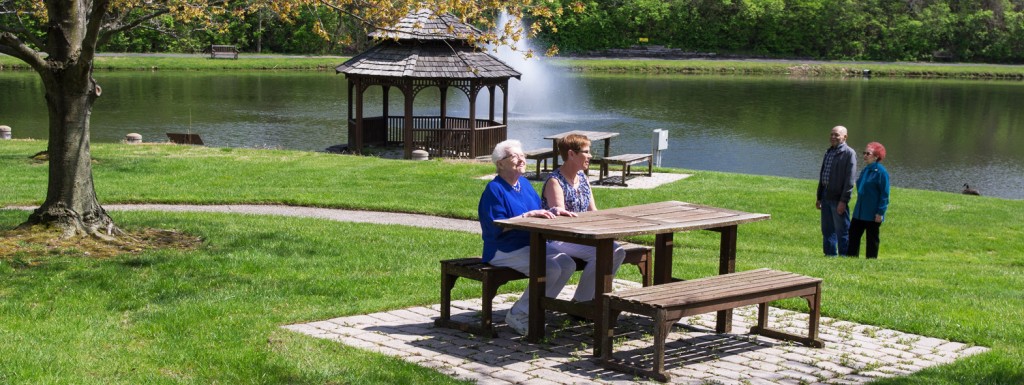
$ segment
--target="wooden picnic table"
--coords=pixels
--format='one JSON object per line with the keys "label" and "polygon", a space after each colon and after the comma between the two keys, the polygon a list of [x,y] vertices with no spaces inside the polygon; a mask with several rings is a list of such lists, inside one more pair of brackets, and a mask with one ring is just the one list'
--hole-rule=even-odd
{"label": "wooden picnic table", "polygon": [[[655,234],[654,259],[654,285],[672,282],[673,233],[694,230],[707,230],[720,232],[719,274],[735,273],[737,228],[739,224],[768,220],[771,215],[744,212],[677,201],[660,202],[580,213],[577,217],[537,218],[519,218],[494,221],[500,227],[530,231],[530,275],[529,283],[532,294],[529,305],[529,329],[527,340],[538,343],[544,335],[544,309],[564,312],[591,319],[595,322],[594,354],[598,354],[600,339],[598,333],[603,328],[603,294],[612,291],[612,263],[613,241],[627,236]],[[548,240],[559,240],[594,246],[597,251],[597,275],[594,300],[583,304],[543,296],[544,288],[546,244]],[[731,330],[732,310],[718,311],[716,332],[725,333]]]}
{"label": "wooden picnic table", "polygon": [[559,139],[560,139],[571,134],[578,134],[586,136],[590,140],[592,144],[603,140],[603,157],[610,157],[610,139],[620,134],[616,132],[586,131],[578,130],[574,130],[544,137],[546,139],[552,139],[552,147],[555,153],[552,169],[557,169],[559,166],[559,152],[557,144]]}

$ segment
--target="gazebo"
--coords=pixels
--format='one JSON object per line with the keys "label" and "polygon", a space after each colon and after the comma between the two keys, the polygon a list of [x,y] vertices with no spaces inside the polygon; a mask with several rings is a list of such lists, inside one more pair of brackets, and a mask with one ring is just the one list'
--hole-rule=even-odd
{"label": "gazebo", "polygon": [[[352,153],[362,153],[365,145],[404,145],[404,158],[411,159],[413,149],[424,149],[432,157],[471,158],[490,153],[495,145],[507,137],[508,80],[513,77],[519,79],[521,74],[506,64],[470,43],[467,37],[481,34],[480,30],[463,23],[451,14],[437,15],[429,10],[412,11],[393,28],[377,30],[368,36],[381,42],[335,68],[338,73],[344,73],[348,81],[348,147]],[[429,87],[438,87],[440,92],[440,111],[438,116],[415,116],[413,109],[416,94]],[[447,111],[447,95],[449,87],[464,91],[469,101],[469,117],[450,117]],[[366,117],[364,113],[364,95],[371,86],[382,86],[383,106],[381,116]],[[393,116],[388,109],[389,90],[396,87],[404,97],[404,112]],[[478,95],[485,87],[490,94],[488,119],[479,119],[476,107]],[[501,88],[503,97],[501,122],[495,120],[495,88]]]}

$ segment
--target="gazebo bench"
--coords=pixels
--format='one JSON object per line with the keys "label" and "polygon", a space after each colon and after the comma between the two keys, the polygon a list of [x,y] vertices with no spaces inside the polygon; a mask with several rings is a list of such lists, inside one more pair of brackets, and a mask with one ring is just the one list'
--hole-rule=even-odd
{"label": "gazebo bench", "polygon": [[609,177],[610,171],[610,165],[618,165],[622,167],[622,177],[619,183],[609,182],[612,184],[627,186],[626,182],[627,176],[632,175],[631,166],[640,163],[647,162],[647,172],[643,175],[652,176],[652,154],[624,154],[596,159],[600,167],[600,175],[597,184],[604,184]]}
{"label": "gazebo bench", "polygon": [[[478,257],[441,260],[441,293],[440,316],[435,322],[435,326],[452,328],[487,337],[498,336],[493,327],[493,301],[499,287],[511,281],[528,278],[529,277],[511,268],[494,266],[484,262]],[[451,293],[456,281],[460,277],[482,282],[482,298],[481,321],[479,325],[452,320],[451,315]],[[629,264],[636,265],[641,272],[643,286],[650,286],[653,281],[653,261],[651,253],[652,247],[622,242],[618,243],[626,249],[626,256],[622,265]],[[585,267],[585,262],[577,260],[577,272]]]}
{"label": "gazebo bench", "polygon": [[541,170],[542,172],[541,163],[543,162],[544,170],[549,171],[548,160],[558,156],[558,155],[552,148],[542,148],[525,151],[526,159],[535,161],[536,165],[536,173],[535,178],[539,180],[541,177]]}
{"label": "gazebo bench", "polygon": [[[753,304],[758,304],[757,325],[750,329],[750,334],[758,334],[773,338],[798,342],[811,347],[822,347],[823,343],[818,337],[818,326],[820,315],[821,279],[770,269],[753,270],[608,293],[604,296],[605,322],[600,334],[601,363],[604,368],[645,376],[664,382],[670,381],[670,377],[665,371],[665,342],[673,324],[683,317],[711,312],[726,310]],[[648,370],[613,359],[614,325],[621,311],[653,317],[654,329],[654,345],[653,368]],[[767,328],[768,301],[799,297],[807,300],[810,310],[808,335],[805,337]],[[727,330],[715,330],[723,334]]]}

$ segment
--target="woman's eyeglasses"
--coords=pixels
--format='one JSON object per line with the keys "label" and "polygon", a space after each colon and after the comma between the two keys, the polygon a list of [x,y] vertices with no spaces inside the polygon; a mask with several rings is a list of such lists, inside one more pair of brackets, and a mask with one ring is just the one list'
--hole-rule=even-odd
{"label": "woman's eyeglasses", "polygon": [[506,160],[512,158],[523,160],[525,159],[525,154],[517,153],[511,153],[507,155],[501,160]]}
{"label": "woman's eyeglasses", "polygon": [[874,153],[867,151],[863,152],[863,155],[868,156],[874,155],[872,154]]}

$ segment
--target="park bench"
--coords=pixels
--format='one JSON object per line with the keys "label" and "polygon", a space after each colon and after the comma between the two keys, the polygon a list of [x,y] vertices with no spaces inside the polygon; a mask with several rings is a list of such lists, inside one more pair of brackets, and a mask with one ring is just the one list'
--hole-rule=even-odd
{"label": "park bench", "polygon": [[179,144],[198,145],[204,145],[204,142],[198,134],[190,133],[166,133],[171,143]]}
{"label": "park bench", "polygon": [[[632,165],[647,162],[647,172],[643,175],[652,176],[652,154],[623,154],[619,155],[601,158],[596,160],[600,167],[600,175],[597,184],[614,184],[623,186],[627,186],[626,181],[628,176],[633,175],[631,168]],[[619,165],[622,169],[621,180],[618,182],[610,182],[610,165]]]}
{"label": "park bench", "polygon": [[526,159],[535,161],[536,165],[536,171],[535,178],[539,180],[541,177],[541,170],[542,172],[541,163],[543,162],[543,171],[549,171],[548,160],[558,156],[554,150],[550,148],[542,148],[526,151],[524,152]]}
{"label": "park bench", "polygon": [[[767,337],[798,342],[811,347],[822,347],[823,343],[818,337],[822,280],[787,272],[768,269],[758,269],[748,271],[632,289],[605,294],[605,320],[603,328],[600,332],[601,364],[605,368],[648,377],[665,382],[671,379],[665,371],[665,341],[673,325],[682,317],[730,309],[758,303],[758,324],[750,329],[750,334],[759,334]],[[654,330],[654,345],[653,368],[646,369],[613,359],[614,326],[620,312],[628,312],[653,318]],[[806,337],[767,328],[768,301],[799,297],[807,300],[810,310],[809,331]],[[715,330],[719,333],[724,333],[728,330]]]}
{"label": "park bench", "polygon": [[[440,316],[435,322],[435,326],[452,328],[487,337],[497,337],[493,327],[493,313],[492,309],[493,301],[499,287],[511,281],[528,278],[527,276],[511,268],[494,266],[484,262],[478,257],[441,260],[441,293]],[[451,293],[456,281],[459,277],[482,282],[482,296],[481,321],[479,325],[453,320],[451,316]],[[641,272],[643,286],[652,285],[653,279],[651,247],[646,246],[620,242],[627,252],[622,265],[629,264],[636,265]],[[577,270],[582,270],[585,266],[585,262],[577,260]]]}
{"label": "park bench", "polygon": [[238,51],[235,45],[210,45],[210,59],[223,58],[238,59]]}

